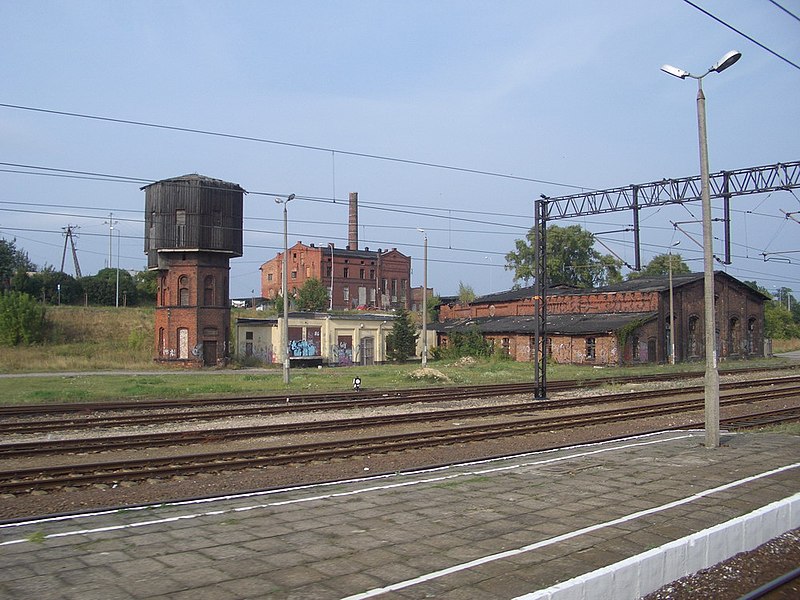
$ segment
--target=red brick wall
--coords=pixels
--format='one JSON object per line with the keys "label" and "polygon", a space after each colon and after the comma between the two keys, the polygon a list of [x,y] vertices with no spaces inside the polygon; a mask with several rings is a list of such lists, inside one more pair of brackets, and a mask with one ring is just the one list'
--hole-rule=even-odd
{"label": "red brick wall", "polygon": [[[350,254],[346,250],[333,248],[333,308],[338,309],[352,309],[362,304],[379,308],[389,308],[394,301],[409,308],[411,303],[410,280],[411,259],[396,250],[373,252],[364,250],[357,254]],[[319,279],[326,288],[330,289],[331,278],[328,274],[329,252],[327,247],[312,247],[299,242],[288,251],[288,289],[293,294],[311,278]],[[272,299],[281,294],[283,253],[261,265],[261,297]],[[383,286],[384,279],[386,283],[385,290]]]}
{"label": "red brick wall", "polygon": [[[192,366],[202,366],[204,362],[204,351],[210,364],[224,363],[230,349],[230,311],[228,293],[229,266],[227,258],[204,253],[174,253],[161,257],[168,268],[159,272],[156,304],[154,358],[160,362],[171,362]],[[181,341],[178,334],[181,329],[186,329],[185,358],[181,358]],[[185,301],[181,302],[181,279],[186,276]]]}
{"label": "red brick wall", "polygon": [[[658,310],[658,292],[619,292],[607,294],[585,294],[555,295],[547,297],[547,314],[571,314],[653,312]],[[495,304],[443,305],[440,310],[440,322],[449,319],[530,315],[534,314],[533,300],[528,298]]]}

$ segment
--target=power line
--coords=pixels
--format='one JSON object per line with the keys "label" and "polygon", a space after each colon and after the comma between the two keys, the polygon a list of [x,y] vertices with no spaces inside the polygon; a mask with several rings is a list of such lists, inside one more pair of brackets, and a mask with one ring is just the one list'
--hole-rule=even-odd
{"label": "power line", "polygon": [[774,0],[768,0],[768,1],[781,10],[796,20],[800,21],[800,17],[794,14]]}
{"label": "power line", "polygon": [[238,134],[233,134],[209,130],[176,126],[140,121],[35,107],[4,103],[0,103],[0,107],[63,116],[164,130],[268,144],[294,148],[356,157],[433,168],[487,176],[549,185],[582,190],[591,189],[587,187],[488,171],[404,158],[311,145]]}
{"label": "power line", "polygon": [[708,11],[688,0],[683,0],[683,1],[706,15],[736,33],[783,61],[797,69],[800,70],[800,66],[764,45],[753,38],[714,15]]}
{"label": "power line", "polygon": [[[0,165],[15,167],[15,169],[0,169],[0,172],[10,172],[18,174],[41,175],[56,177],[74,178],[126,183],[140,185],[149,185],[157,181],[145,178],[48,167],[4,162],[0,162]],[[478,220],[448,215],[397,209],[378,202],[359,201],[359,207],[376,210],[381,210],[435,218],[514,228],[521,226],[502,223],[492,223],[482,219]],[[409,208],[416,208],[431,211],[477,215],[498,216],[519,219],[531,219],[530,215],[518,215],[503,213],[413,205],[405,205]],[[308,201],[345,206],[344,202],[338,203],[336,198],[329,198],[322,196],[307,196],[297,193],[296,198]],[[283,196],[287,195],[278,192],[248,191],[248,195],[271,196]],[[35,171],[24,171],[18,169],[35,169]],[[53,171],[48,173],[42,171]]]}

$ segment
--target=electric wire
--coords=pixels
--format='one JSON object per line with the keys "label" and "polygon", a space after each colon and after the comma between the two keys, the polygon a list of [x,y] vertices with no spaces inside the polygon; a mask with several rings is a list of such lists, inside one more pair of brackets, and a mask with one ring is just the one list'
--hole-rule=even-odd
{"label": "electric wire", "polygon": [[780,4],[774,0],[768,0],[769,2],[799,22],[800,22],[800,17],[791,12]]}
{"label": "electric wire", "polygon": [[743,32],[689,0],[682,0],[687,4],[693,7],[722,25],[748,40],[764,50],[795,68],[800,70],[800,66],[773,50]]}
{"label": "electric wire", "polygon": [[345,150],[334,148],[291,142],[238,134],[234,134],[202,129],[177,126],[74,112],[5,103],[0,103],[0,107],[19,110],[105,122],[194,134],[266,144],[329,153],[335,153],[348,156],[452,171],[529,182],[573,189],[584,190],[593,189],[588,187],[489,171],[418,160],[401,158],[378,154]]}

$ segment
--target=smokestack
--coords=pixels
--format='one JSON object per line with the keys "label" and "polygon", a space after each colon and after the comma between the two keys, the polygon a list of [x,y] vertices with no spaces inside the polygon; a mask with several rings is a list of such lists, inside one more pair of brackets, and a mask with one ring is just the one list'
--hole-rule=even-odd
{"label": "smokestack", "polygon": [[358,250],[358,192],[351,192],[349,195],[349,211],[348,234],[348,248],[351,250]]}

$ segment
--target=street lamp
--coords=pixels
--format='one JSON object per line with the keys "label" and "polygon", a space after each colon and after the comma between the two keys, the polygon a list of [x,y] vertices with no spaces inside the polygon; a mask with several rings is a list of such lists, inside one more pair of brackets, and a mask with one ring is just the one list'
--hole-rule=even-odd
{"label": "street lamp", "polygon": [[121,233],[119,229],[117,229],[117,237],[118,239],[116,275],[116,307],[119,308],[120,284],[120,243]]}
{"label": "street lamp", "polygon": [[427,349],[428,345],[427,334],[427,275],[428,249],[428,240],[426,230],[419,228],[416,229],[423,234],[424,240],[424,252],[423,263],[424,267],[423,274],[423,297],[422,320],[422,348],[421,365],[423,368],[427,366]]}
{"label": "street lamp", "polygon": [[675,354],[675,339],[674,316],[673,278],[672,253],[672,248],[680,244],[680,240],[673,243],[670,247],[669,252],[669,303],[670,343],[670,364],[674,365],[676,361]]}
{"label": "street lamp", "polygon": [[713,259],[713,244],[710,195],[705,100],[702,85],[702,79],[711,72],[719,73],[731,66],[741,58],[739,51],[730,51],[704,73],[698,76],[676,67],[669,65],[662,66],[662,71],[681,79],[691,78],[698,80],[697,109],[701,180],[702,214],[704,259],[704,309],[706,366],[705,377],[705,444],[707,448],[715,448],[719,446],[720,439],[719,424],[719,376],[717,363]]}
{"label": "street lamp", "polygon": [[489,294],[493,293],[492,274],[492,260],[490,256],[484,256],[484,259],[488,261],[489,273],[489,288],[488,292]]}
{"label": "street lamp", "polygon": [[283,205],[284,241],[284,249],[282,271],[283,307],[282,347],[283,369],[283,383],[288,386],[290,379],[290,362],[288,332],[288,279],[287,275],[288,265],[288,216],[287,207],[288,203],[296,197],[295,194],[291,194],[284,200],[279,198],[275,198],[275,202]]}
{"label": "street lamp", "polygon": [[327,244],[330,248],[331,262],[331,270],[330,277],[331,275],[330,288],[330,305],[329,309],[332,313],[333,309],[334,281],[334,267],[335,269],[334,260],[334,245],[331,241]]}

